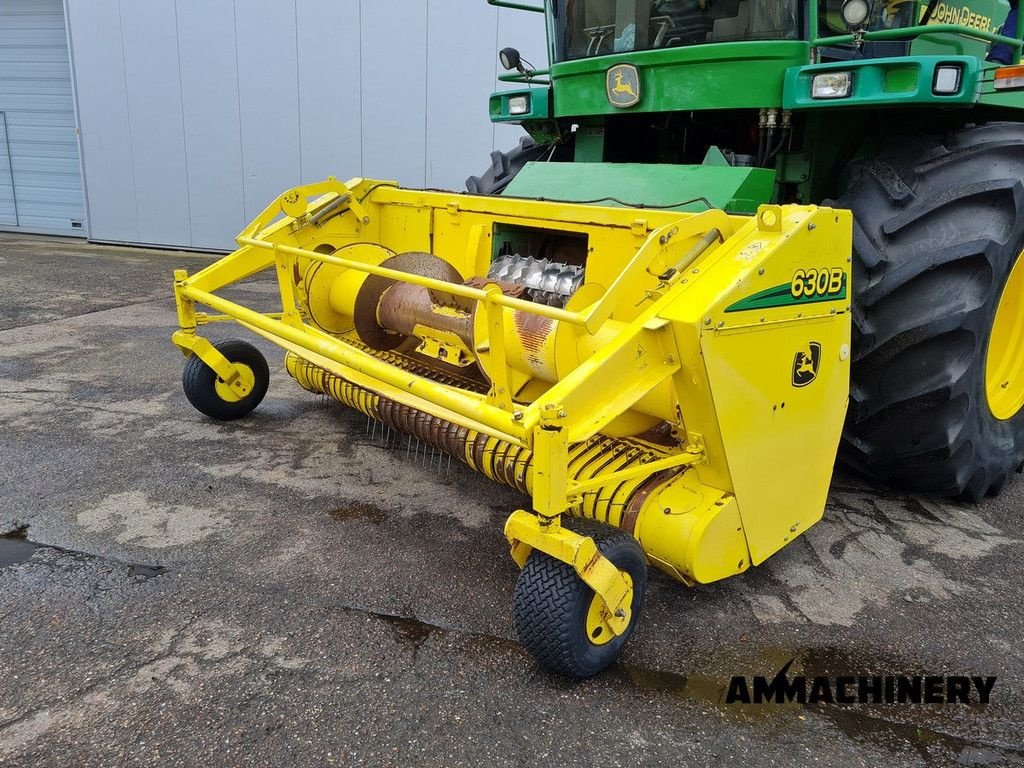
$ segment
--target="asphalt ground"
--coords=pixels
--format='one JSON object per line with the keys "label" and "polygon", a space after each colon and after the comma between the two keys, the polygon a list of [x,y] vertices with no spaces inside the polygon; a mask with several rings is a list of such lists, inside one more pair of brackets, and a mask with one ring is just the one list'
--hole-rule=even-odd
{"label": "asphalt ground", "polygon": [[[500,531],[505,518],[523,499],[460,466],[440,466],[367,432],[365,418],[303,391],[284,373],[280,353],[264,343],[273,375],[267,399],[248,420],[216,424],[190,408],[180,388],[183,359],[168,339],[176,326],[170,276],[176,266],[196,270],[211,257],[0,235],[0,535],[0,649],[0,766],[409,766],[1024,765],[1024,656],[1022,650],[1024,479],[1015,477],[1001,496],[976,506],[903,495],[839,471],[823,522],[757,569],[716,585],[688,589],[655,572],[639,628],[620,662],[596,679],[574,683],[543,672],[515,643],[510,602],[517,572]],[[725,704],[732,675],[772,675],[791,660],[790,675],[998,675],[990,705]],[[272,307],[276,287],[257,279],[230,294],[252,306]],[[214,338],[245,334],[216,327]]]}

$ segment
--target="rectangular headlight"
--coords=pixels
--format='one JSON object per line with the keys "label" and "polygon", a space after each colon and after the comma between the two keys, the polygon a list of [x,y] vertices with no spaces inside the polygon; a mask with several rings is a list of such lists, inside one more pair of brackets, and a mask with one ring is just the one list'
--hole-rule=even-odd
{"label": "rectangular headlight", "polygon": [[941,65],[936,68],[933,83],[933,93],[937,95],[945,95],[956,94],[960,89],[962,68],[957,65]]}
{"label": "rectangular headlight", "polygon": [[835,99],[849,97],[852,87],[852,72],[828,72],[814,75],[812,82],[811,95],[813,99]]}
{"label": "rectangular headlight", "polygon": [[508,98],[508,110],[510,115],[522,115],[530,113],[530,95],[519,95]]}

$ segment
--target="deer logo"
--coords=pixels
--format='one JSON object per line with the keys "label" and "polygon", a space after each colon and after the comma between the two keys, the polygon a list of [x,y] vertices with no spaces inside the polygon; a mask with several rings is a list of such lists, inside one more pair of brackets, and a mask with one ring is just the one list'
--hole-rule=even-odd
{"label": "deer logo", "polygon": [[614,106],[621,108],[628,108],[640,102],[641,88],[639,72],[634,66],[627,64],[619,64],[608,70],[606,79],[607,85],[607,95],[610,103]]}
{"label": "deer logo", "polygon": [[616,93],[625,93],[635,98],[636,94],[631,84],[624,81],[622,71],[615,72],[615,78],[616,82],[612,90]]}
{"label": "deer logo", "polygon": [[808,345],[808,349],[799,351],[795,354],[792,371],[792,383],[794,387],[800,388],[809,385],[816,379],[821,359],[821,343],[811,341]]}

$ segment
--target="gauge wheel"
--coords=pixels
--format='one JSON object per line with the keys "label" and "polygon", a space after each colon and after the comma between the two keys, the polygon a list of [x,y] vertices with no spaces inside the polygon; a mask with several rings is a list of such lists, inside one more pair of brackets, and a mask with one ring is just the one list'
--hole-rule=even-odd
{"label": "gauge wheel", "polygon": [[248,394],[241,396],[233,390],[205,363],[196,355],[191,355],[186,362],[183,374],[183,389],[188,400],[197,410],[213,419],[224,421],[240,419],[257,407],[265,396],[269,382],[269,369],[266,359],[259,350],[249,343],[239,340],[226,340],[214,344],[215,348],[231,362],[241,366],[241,375],[249,389]]}
{"label": "gauge wheel", "polygon": [[631,578],[633,591],[630,622],[624,634],[616,635],[601,620],[602,601],[578,575],[572,566],[536,550],[532,552],[520,574],[516,587],[514,616],[517,634],[521,643],[542,666],[567,677],[586,678],[598,674],[616,660],[634,631],[643,605],[647,576],[647,570],[643,549],[631,535],[616,528],[587,519],[563,517],[562,524],[576,533],[593,538],[601,553]]}

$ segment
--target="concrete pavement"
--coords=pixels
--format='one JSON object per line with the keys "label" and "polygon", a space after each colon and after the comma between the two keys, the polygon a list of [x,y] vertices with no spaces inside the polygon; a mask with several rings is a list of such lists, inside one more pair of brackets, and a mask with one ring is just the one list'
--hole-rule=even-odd
{"label": "concrete pavement", "polygon": [[[197,269],[211,257],[0,234],[0,535],[0,631],[0,766],[268,765],[709,766],[723,764],[885,766],[1024,764],[1024,657],[1020,606],[1024,599],[1024,479],[1017,476],[999,498],[974,506],[904,495],[839,472],[823,522],[760,568],[718,585],[687,589],[655,573],[641,624],[621,663],[592,681],[568,682],[542,672],[514,641],[510,604],[516,574],[500,530],[505,517],[522,499],[460,466],[439,472],[366,433],[364,418],[302,391],[283,371],[280,354],[265,344],[273,377],[267,399],[247,421],[217,425],[190,408],[180,388],[182,357],[168,341],[176,323],[170,285],[173,268]],[[725,705],[724,694],[732,675],[772,675],[793,658],[795,671],[811,674],[974,674],[1000,677],[989,706]],[[256,280],[233,292],[248,303],[271,307],[276,286]]]}

